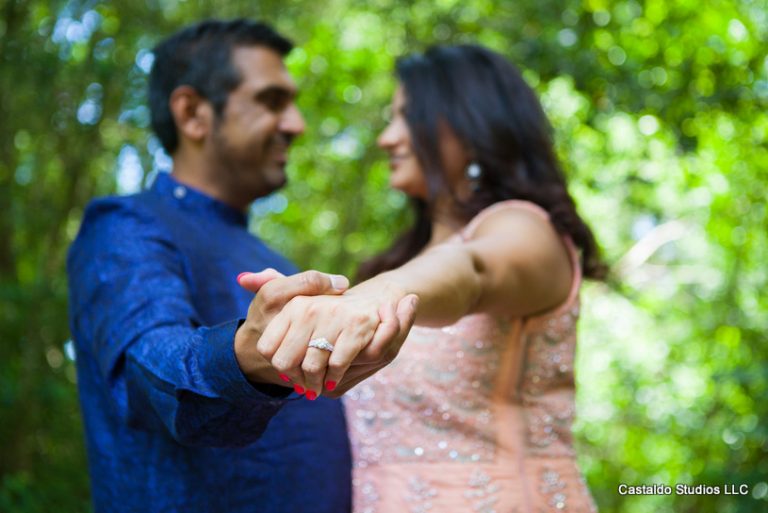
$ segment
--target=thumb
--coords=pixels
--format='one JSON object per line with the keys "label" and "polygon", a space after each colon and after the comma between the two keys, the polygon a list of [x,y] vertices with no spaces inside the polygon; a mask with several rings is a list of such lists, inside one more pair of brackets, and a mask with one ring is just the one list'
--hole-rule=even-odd
{"label": "thumb", "polygon": [[256,294],[264,284],[276,278],[285,276],[272,268],[268,268],[256,273],[248,272],[241,273],[237,278],[238,284],[243,288]]}
{"label": "thumb", "polygon": [[419,297],[414,294],[409,294],[400,300],[395,308],[391,305],[379,310],[380,322],[371,342],[361,352],[354,363],[362,362],[366,363],[380,361],[384,358],[396,356],[400,349],[414,322],[419,301]]}
{"label": "thumb", "polygon": [[414,324],[417,311],[420,300],[419,296],[415,294],[409,294],[400,300],[397,307],[396,314],[402,331],[408,332]]}
{"label": "thumb", "polygon": [[344,293],[348,288],[350,284],[348,279],[342,275],[329,274],[320,272],[315,270],[309,270],[292,276],[285,280],[285,289],[293,295],[305,295],[309,296],[320,295],[334,295]]}

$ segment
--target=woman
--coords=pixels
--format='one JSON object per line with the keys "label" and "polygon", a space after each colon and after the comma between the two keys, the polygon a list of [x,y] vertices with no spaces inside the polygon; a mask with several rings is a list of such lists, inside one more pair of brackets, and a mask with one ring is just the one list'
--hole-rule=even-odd
{"label": "woman", "polygon": [[399,86],[392,102],[393,117],[378,142],[390,154],[391,185],[412,197],[417,221],[389,250],[361,266],[362,282],[343,296],[308,298],[277,316],[259,343],[259,351],[310,397],[335,386],[354,357],[373,338],[385,309],[410,293],[419,296],[415,325],[394,362],[344,396],[354,460],[354,508],[355,512],[456,511],[594,511],[593,501],[577,467],[570,430],[574,414],[574,375],[575,327],[579,312],[578,293],[582,276],[601,278],[604,274],[592,233],[576,212],[553,150],[548,123],[536,97],[516,69],[498,54],[477,46],[436,47],[397,62]]}

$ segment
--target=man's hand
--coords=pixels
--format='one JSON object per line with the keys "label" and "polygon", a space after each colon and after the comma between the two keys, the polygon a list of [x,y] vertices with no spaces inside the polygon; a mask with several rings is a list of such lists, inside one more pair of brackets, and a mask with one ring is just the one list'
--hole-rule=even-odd
{"label": "man's hand", "polygon": [[267,326],[274,316],[279,313],[288,302],[296,296],[335,295],[342,294],[349,286],[349,281],[345,276],[324,274],[317,271],[308,271],[287,277],[272,268],[258,273],[243,273],[238,278],[238,283],[243,287],[257,294],[251,302],[245,322],[240,326],[235,335],[234,350],[238,364],[246,377],[253,382],[269,383],[292,386],[287,379],[281,377],[271,364],[261,356],[257,349],[257,344]]}

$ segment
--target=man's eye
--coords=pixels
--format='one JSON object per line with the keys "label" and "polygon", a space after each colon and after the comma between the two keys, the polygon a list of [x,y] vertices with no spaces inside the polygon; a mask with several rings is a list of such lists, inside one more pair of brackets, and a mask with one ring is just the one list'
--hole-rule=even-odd
{"label": "man's eye", "polygon": [[278,91],[267,91],[259,95],[258,100],[268,108],[273,111],[279,111],[285,108],[290,100],[290,95],[284,92]]}

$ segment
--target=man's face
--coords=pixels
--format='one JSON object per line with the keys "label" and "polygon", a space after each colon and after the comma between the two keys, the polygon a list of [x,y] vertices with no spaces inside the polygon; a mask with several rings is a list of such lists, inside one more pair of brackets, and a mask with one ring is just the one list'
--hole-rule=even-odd
{"label": "man's face", "polygon": [[235,48],[231,59],[241,75],[241,84],[229,94],[224,111],[218,118],[211,136],[212,163],[216,176],[236,204],[247,204],[259,197],[266,195],[283,186],[286,180],[285,169],[288,148],[293,138],[305,130],[304,121],[294,102],[296,94],[296,87],[284,66],[281,56],[273,50],[263,47],[252,46]]}

